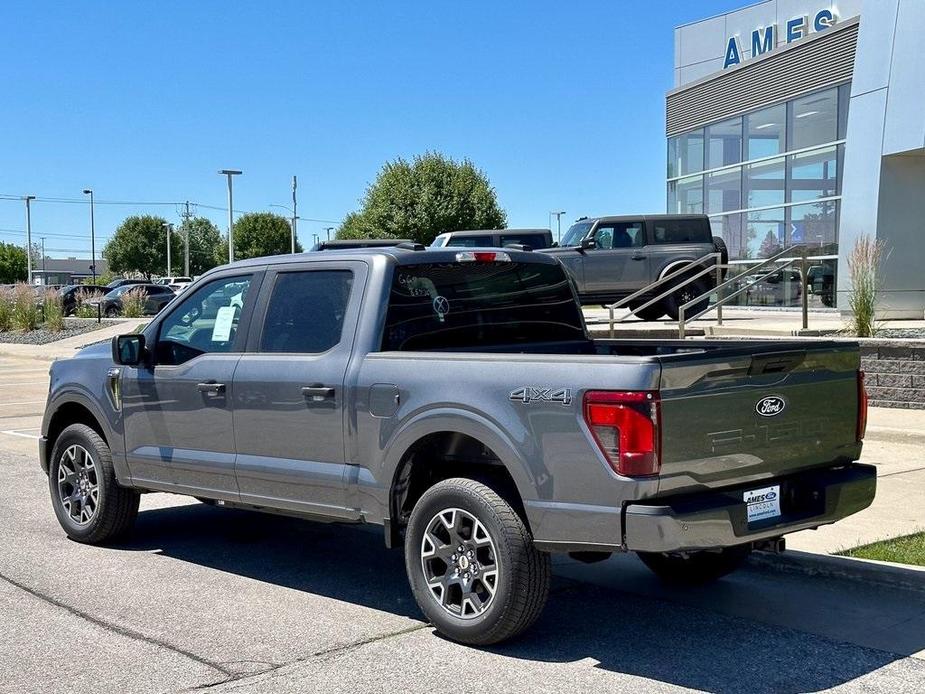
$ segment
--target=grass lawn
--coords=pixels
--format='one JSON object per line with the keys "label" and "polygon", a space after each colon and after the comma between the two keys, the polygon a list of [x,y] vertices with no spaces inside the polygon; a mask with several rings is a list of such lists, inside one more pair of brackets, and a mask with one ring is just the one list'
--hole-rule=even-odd
{"label": "grass lawn", "polygon": [[876,542],[839,553],[840,555],[876,560],[925,566],[925,531],[897,538]]}

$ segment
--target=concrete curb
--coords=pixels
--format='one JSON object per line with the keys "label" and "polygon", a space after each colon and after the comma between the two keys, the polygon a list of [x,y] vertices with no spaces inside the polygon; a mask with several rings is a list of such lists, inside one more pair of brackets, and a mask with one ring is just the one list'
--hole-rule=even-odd
{"label": "concrete curb", "polygon": [[851,580],[888,587],[925,592],[925,567],[848,557],[818,554],[793,550],[788,550],[783,554],[777,555],[760,552],[753,553],[749,559],[751,565],[783,572]]}

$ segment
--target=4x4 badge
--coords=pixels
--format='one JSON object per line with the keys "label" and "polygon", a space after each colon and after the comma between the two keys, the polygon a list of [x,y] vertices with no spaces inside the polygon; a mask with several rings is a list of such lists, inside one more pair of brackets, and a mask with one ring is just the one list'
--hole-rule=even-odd
{"label": "4x4 badge", "polygon": [[524,404],[528,404],[538,402],[556,402],[562,405],[570,405],[572,400],[571,390],[568,388],[554,388],[532,387],[528,386],[516,389],[510,393],[510,399],[523,402]]}

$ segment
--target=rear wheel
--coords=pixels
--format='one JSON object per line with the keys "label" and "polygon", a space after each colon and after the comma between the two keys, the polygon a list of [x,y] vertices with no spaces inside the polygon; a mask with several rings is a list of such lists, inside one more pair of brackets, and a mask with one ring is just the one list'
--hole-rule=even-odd
{"label": "rear wheel", "polygon": [[643,302],[632,304],[629,306],[634,311],[634,315],[644,321],[654,321],[659,319],[665,315],[665,308],[662,301],[660,301],[639,311],[634,310],[636,306],[640,306]]}
{"label": "rear wheel", "polygon": [[[682,287],[665,298],[665,310],[671,319],[675,320],[679,319],[680,307],[699,296],[704,295],[709,289],[708,285],[702,280],[697,280]],[[702,300],[691,306],[685,312],[685,317],[688,318],[706,309],[709,304],[709,296],[705,296]]]}
{"label": "rear wheel", "polygon": [[702,551],[686,553],[657,553],[637,552],[639,557],[647,567],[666,583],[693,585],[709,583],[739,568],[745,561],[751,552],[751,545],[741,545],[714,551]]}
{"label": "rear wheel", "polygon": [[119,317],[119,309],[114,306],[109,306],[105,311],[105,316],[110,317]]}
{"label": "rear wheel", "polygon": [[455,478],[439,482],[424,493],[412,512],[405,537],[405,561],[410,584],[418,605],[437,630],[451,639],[467,644],[487,645],[511,638],[529,627],[541,613],[548,595],[550,582],[550,558],[535,548],[529,531],[516,511],[490,487],[469,479]]}
{"label": "rear wheel", "polygon": [[96,544],[119,538],[130,530],[137,515],[140,497],[136,491],[119,486],[116,479],[109,447],[96,431],[83,424],[73,424],[64,429],[55,442],[49,473],[49,486],[53,508],[60,524],[70,538],[80,542]]}

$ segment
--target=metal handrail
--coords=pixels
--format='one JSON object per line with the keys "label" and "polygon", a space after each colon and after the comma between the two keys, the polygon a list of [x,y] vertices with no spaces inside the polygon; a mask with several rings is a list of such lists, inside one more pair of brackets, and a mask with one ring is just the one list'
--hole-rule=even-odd
{"label": "metal handrail", "polygon": [[623,322],[629,315],[615,321],[614,311],[636,298],[649,292],[656,287],[690,270],[690,268],[701,264],[711,258],[715,260],[715,265],[708,267],[703,271],[687,279],[679,285],[674,285],[663,293],[635,308],[630,310],[630,315],[635,315],[639,311],[659,301],[669,294],[686,285],[703,275],[715,270],[717,274],[717,280],[721,279],[721,268],[726,266],[721,265],[721,253],[713,252],[694,260],[690,261],[639,290],[609,305],[609,329],[610,337],[614,338],[614,322]]}
{"label": "metal handrail", "polygon": [[[780,261],[783,257],[799,249],[799,257],[791,258],[782,264],[774,267],[766,273],[751,281],[747,281],[746,284],[727,296],[719,298],[719,292],[726,287],[736,283],[742,275],[738,275],[720,284],[709,291],[687,302],[680,307],[678,319],[679,338],[685,338],[685,325],[687,321],[693,321],[714,309],[721,311],[721,307],[744,292],[775,274],[800,260],[801,266],[801,296],[802,322],[804,330],[808,328],[808,297],[806,289],[806,267],[807,257],[805,244],[785,249],[764,261],[750,270],[748,274],[752,274],[759,269]],[[685,317],[686,310],[715,292],[718,297],[715,303],[687,319]]]}

